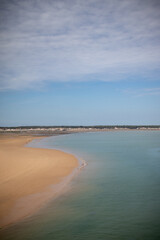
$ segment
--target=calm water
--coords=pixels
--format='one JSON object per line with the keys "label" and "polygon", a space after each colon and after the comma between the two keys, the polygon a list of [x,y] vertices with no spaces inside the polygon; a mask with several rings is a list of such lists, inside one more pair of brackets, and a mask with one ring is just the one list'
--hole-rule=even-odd
{"label": "calm water", "polygon": [[88,162],[88,166],[73,180],[68,191],[60,197],[52,202],[37,214],[14,226],[0,233],[3,239],[34,240],[36,239],[41,240],[85,240],[83,239],[92,240],[151,240],[160,239],[160,131],[118,131],[116,132],[88,133],[76,134],[52,137],[33,142],[31,146],[61,149],[65,151],[74,153],[79,157],[84,159]]}

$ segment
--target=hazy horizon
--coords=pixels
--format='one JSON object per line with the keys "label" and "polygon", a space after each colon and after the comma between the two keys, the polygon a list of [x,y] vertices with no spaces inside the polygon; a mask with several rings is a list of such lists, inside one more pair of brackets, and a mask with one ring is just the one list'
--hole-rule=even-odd
{"label": "hazy horizon", "polygon": [[71,127],[76,128],[81,127],[79,128],[92,127],[90,128],[94,127],[92,128],[97,127],[105,127],[103,128],[112,127],[151,127],[149,126],[155,127],[159,127],[160,125],[156,124],[158,125],[133,125],[135,124],[129,125],[121,125],[117,124],[119,125],[23,125],[19,126],[21,125],[17,126],[19,125],[15,126],[0,126],[0,128],[26,128],[24,127],[28,128],[30,127],[37,128],[41,127],[42,128],[49,128],[51,127],[56,128],[63,127],[61,128],[65,127],[63,128],[69,128]]}

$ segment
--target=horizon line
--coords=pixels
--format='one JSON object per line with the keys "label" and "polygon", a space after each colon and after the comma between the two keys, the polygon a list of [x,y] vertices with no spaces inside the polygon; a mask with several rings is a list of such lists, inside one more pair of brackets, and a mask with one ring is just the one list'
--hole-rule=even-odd
{"label": "horizon line", "polygon": [[78,128],[84,128],[82,127],[86,128],[91,127],[89,128],[96,127],[160,127],[160,123],[159,125],[157,124],[142,124],[138,125],[134,124],[126,124],[118,125],[120,124],[116,124],[112,125],[29,125],[13,126],[0,126],[0,128],[71,128],[69,127]]}

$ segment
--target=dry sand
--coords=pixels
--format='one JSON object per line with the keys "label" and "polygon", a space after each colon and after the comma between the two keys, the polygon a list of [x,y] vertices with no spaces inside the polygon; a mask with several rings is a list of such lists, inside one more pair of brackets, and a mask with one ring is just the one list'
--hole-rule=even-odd
{"label": "dry sand", "polygon": [[[36,137],[23,136],[9,137],[1,136],[0,139],[0,227],[5,226],[9,224],[14,223],[33,213],[43,205],[51,196],[53,197],[62,186],[60,185],[73,171],[78,165],[78,161],[73,155],[56,150],[30,148],[23,146],[27,143]],[[56,190],[48,187],[52,185],[58,186]]]}

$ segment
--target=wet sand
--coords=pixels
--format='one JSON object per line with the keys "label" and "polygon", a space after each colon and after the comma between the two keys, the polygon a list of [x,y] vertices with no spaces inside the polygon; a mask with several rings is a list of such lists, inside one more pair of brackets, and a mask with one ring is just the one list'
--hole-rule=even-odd
{"label": "wet sand", "polygon": [[33,214],[37,210],[45,204],[50,197],[54,197],[57,193],[65,184],[70,179],[66,176],[70,176],[74,169],[78,167],[78,160],[72,155],[58,150],[42,149],[37,149],[23,146],[37,137],[23,136],[17,136],[13,137],[7,136],[0,136],[0,227],[2,227],[12,223],[14,223],[24,218]]}

